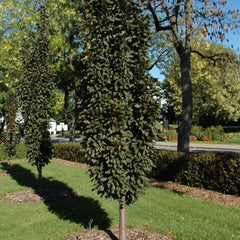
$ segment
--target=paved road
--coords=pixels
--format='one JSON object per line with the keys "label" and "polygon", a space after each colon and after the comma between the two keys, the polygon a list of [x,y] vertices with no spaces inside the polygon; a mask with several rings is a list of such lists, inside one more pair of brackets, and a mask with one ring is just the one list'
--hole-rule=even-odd
{"label": "paved road", "polygon": [[[195,143],[191,143],[190,146],[190,152],[204,152],[223,153],[236,153],[240,154],[240,145],[236,144],[209,144],[199,143],[201,144]],[[161,150],[165,150],[176,151],[177,149],[177,143],[165,142],[157,141],[155,145],[156,148]]]}
{"label": "paved road", "polygon": [[[56,134],[58,135],[51,135],[51,142],[54,143],[62,143],[69,142],[69,136],[67,135],[63,135],[63,136],[60,134]],[[76,138],[76,142],[80,141],[79,140],[78,135]]]}
{"label": "paved road", "polygon": [[[226,144],[205,144],[203,143],[199,144],[195,143],[191,143],[190,146],[190,152],[202,152],[225,153],[235,153],[240,154],[240,145]],[[161,150],[177,151],[177,143],[167,142],[160,141],[156,141],[155,144],[155,148]],[[51,135],[52,142],[55,143],[62,143],[67,142],[69,141],[69,137],[66,135],[67,136],[63,136],[59,134],[60,135]],[[76,141],[79,141],[79,138],[76,138]]]}

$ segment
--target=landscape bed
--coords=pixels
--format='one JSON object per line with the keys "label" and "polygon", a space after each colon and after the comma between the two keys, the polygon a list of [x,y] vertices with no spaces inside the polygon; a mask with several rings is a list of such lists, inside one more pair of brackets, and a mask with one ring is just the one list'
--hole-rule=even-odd
{"label": "landscape bed", "polygon": [[[42,240],[49,239],[57,239],[61,240],[70,238],[77,232],[85,232],[89,228],[88,223],[93,218],[92,229],[116,229],[118,226],[118,210],[117,203],[112,201],[100,198],[96,193],[92,191],[92,185],[88,176],[85,171],[75,166],[70,166],[54,161],[43,169],[43,188],[48,189],[54,189],[54,191],[66,193],[73,197],[65,198],[60,196],[57,200],[50,199],[46,199],[37,203],[10,203],[5,200],[1,201],[0,208],[0,223],[1,227],[0,238],[3,240],[14,239],[20,240],[25,239]],[[144,194],[133,206],[129,206],[127,210],[128,224],[128,228],[146,230],[163,234],[166,237],[173,239],[240,239],[240,208],[228,207],[207,201],[199,200],[182,193],[172,191],[165,189],[148,186]],[[43,194],[37,190],[37,180],[36,182],[37,170],[25,161],[13,161],[11,169],[13,175],[0,177],[0,197],[5,197],[6,195],[22,191],[35,191],[44,198]],[[6,164],[2,162],[0,165],[0,172],[6,170]],[[75,198],[72,194],[76,194]]]}

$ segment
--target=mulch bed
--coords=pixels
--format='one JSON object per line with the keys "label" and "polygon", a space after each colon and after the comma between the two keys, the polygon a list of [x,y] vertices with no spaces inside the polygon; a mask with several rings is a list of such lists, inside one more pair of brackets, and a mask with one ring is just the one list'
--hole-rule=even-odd
{"label": "mulch bed", "polygon": [[[112,229],[110,230],[105,230],[107,231],[101,230],[97,230],[81,232],[77,233],[73,236],[63,240],[88,240],[86,239],[93,240],[118,240],[119,233],[119,229]],[[137,229],[128,229],[127,232],[127,240],[171,240],[170,236],[171,234],[170,232],[169,235],[163,235],[158,233],[145,230]]]}

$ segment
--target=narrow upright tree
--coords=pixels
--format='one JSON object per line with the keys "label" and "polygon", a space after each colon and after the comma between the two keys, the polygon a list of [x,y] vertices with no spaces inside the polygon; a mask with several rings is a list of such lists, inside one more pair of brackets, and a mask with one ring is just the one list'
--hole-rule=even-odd
{"label": "narrow upright tree", "polygon": [[50,115],[50,98],[53,86],[52,76],[50,66],[50,61],[48,44],[47,25],[47,15],[45,6],[40,6],[40,24],[36,32],[31,32],[23,47],[23,78],[19,83],[19,94],[21,103],[20,107],[23,115],[26,133],[26,137],[25,141],[27,152],[27,157],[30,162],[37,167],[39,180],[41,180],[42,172],[42,167],[49,163],[52,155],[52,148],[50,140],[50,134],[48,130],[48,127]]}
{"label": "narrow upright tree", "polygon": [[12,89],[8,89],[6,101],[5,106],[5,112],[6,132],[4,132],[4,139],[3,137],[4,143],[4,148],[6,156],[8,160],[8,169],[10,166],[10,159],[12,158],[16,151],[16,145],[18,141],[17,135],[16,116],[17,109],[16,98]]}
{"label": "narrow upright tree", "polygon": [[154,125],[156,118],[159,114],[159,105],[157,101],[158,91],[158,84],[156,79],[152,79],[146,72],[148,62],[147,52],[148,48],[149,32],[148,20],[132,0],[91,0],[86,3],[85,21],[88,32],[86,36],[86,47],[84,60],[86,72],[82,80],[80,97],[82,110],[80,114],[80,121],[82,137],[81,143],[86,152],[86,157],[89,168],[89,173],[97,191],[102,196],[119,201],[119,240],[125,240],[127,235],[126,228],[126,205],[134,203],[142,192],[147,180],[146,174],[151,170],[152,163],[150,157],[151,146],[154,135]]}

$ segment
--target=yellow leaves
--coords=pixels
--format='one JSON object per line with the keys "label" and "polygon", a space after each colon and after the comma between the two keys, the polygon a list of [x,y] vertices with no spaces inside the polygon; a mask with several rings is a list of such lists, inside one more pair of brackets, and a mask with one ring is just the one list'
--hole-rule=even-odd
{"label": "yellow leaves", "polygon": [[142,225],[146,227],[149,226],[152,222],[153,224],[153,220],[150,220],[146,223]]}

